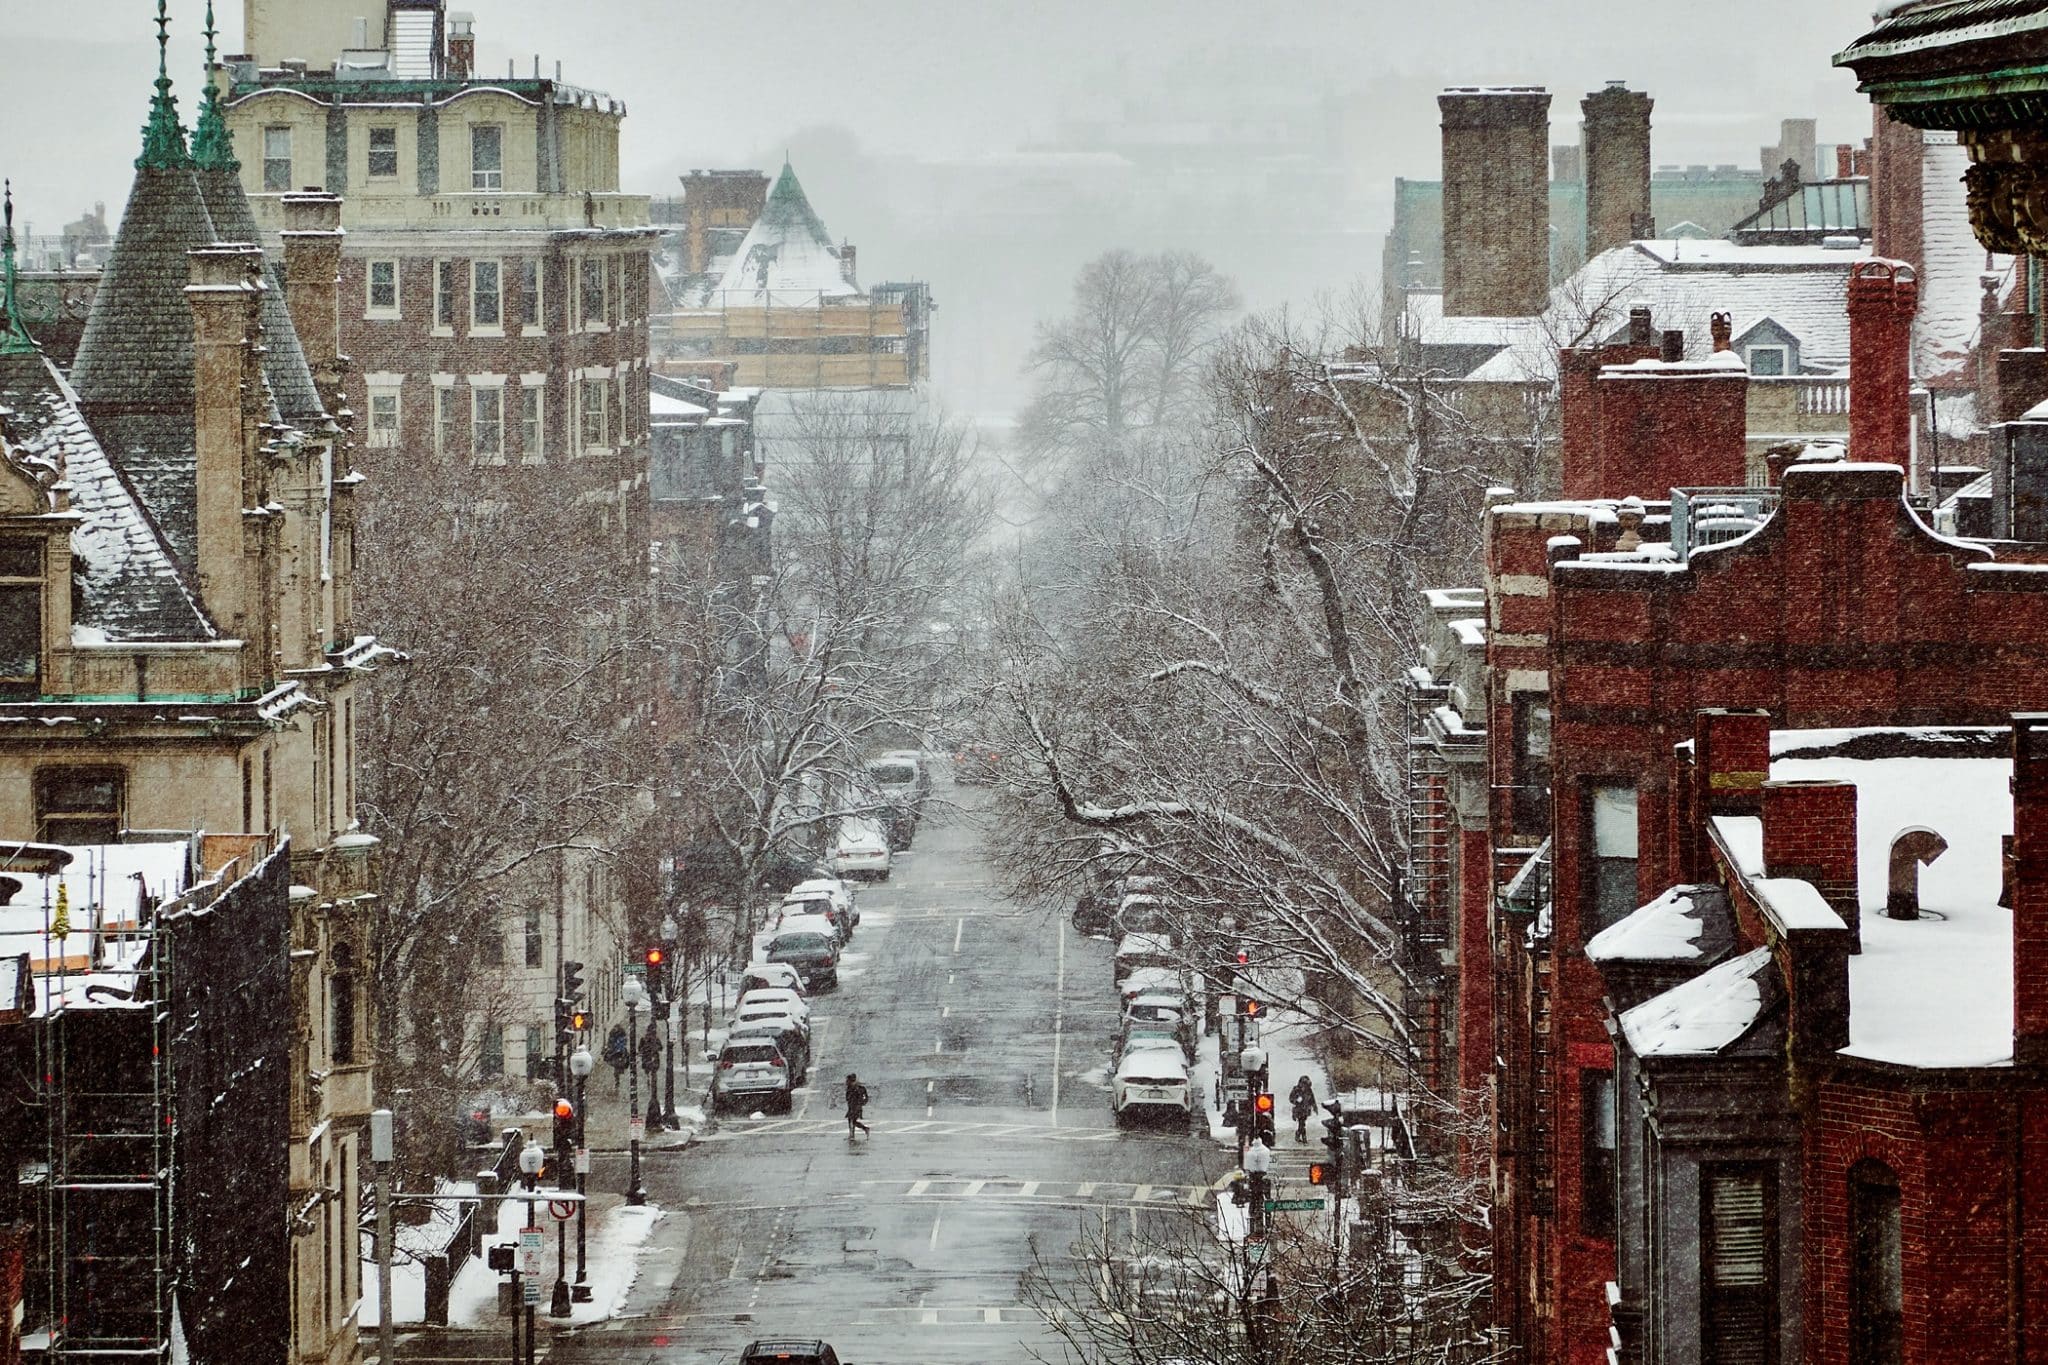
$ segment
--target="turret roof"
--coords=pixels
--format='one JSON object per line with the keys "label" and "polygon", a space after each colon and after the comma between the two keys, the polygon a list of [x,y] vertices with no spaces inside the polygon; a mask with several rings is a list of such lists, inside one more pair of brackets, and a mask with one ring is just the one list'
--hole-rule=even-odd
{"label": "turret roof", "polygon": [[714,293],[713,302],[742,306],[753,304],[796,306],[817,303],[821,298],[857,296],[860,292],[787,161],[769,194],[762,213],[747,234]]}

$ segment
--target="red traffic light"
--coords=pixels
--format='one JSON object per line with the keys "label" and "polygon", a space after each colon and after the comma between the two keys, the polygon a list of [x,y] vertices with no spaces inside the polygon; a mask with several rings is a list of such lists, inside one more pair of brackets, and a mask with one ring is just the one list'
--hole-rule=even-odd
{"label": "red traffic light", "polygon": [[567,1121],[574,1118],[574,1105],[568,1098],[559,1098],[555,1101],[553,1113],[556,1120]]}
{"label": "red traffic light", "polygon": [[1254,1097],[1254,1111],[1262,1116],[1272,1114],[1275,1106],[1274,1097],[1270,1092],[1261,1092]]}
{"label": "red traffic light", "polygon": [[1236,960],[1239,966],[1247,965],[1249,960],[1248,950],[1241,948],[1236,951]]}
{"label": "red traffic light", "polygon": [[658,947],[651,947],[645,950],[644,959],[647,966],[659,966],[664,961],[665,955],[663,950]]}
{"label": "red traffic light", "polygon": [[1309,1183],[1313,1186],[1324,1186],[1328,1180],[1328,1170],[1324,1163],[1318,1162],[1311,1162],[1308,1168],[1308,1175]]}

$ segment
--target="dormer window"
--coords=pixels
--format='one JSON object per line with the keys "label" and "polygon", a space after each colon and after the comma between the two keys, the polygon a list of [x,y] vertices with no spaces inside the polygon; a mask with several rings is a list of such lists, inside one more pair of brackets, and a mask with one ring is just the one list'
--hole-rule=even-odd
{"label": "dormer window", "polygon": [[0,539],[0,697],[9,700],[31,700],[39,695],[39,666],[42,649],[43,543],[37,539]]}
{"label": "dormer window", "polygon": [[1753,345],[1746,348],[1745,358],[1750,374],[1760,376],[1781,376],[1787,373],[1787,348],[1782,345]]}

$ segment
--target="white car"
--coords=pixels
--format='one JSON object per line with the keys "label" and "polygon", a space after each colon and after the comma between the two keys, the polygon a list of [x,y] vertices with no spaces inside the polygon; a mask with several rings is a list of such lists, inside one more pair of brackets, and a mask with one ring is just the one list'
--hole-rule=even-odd
{"label": "white car", "polygon": [[1186,992],[1180,971],[1171,967],[1139,967],[1122,978],[1119,985],[1120,999],[1130,1001],[1140,996],[1172,994],[1186,999]]}
{"label": "white car", "polygon": [[1120,987],[1134,970],[1149,968],[1167,968],[1177,966],[1181,959],[1172,936],[1146,933],[1128,933],[1120,940],[1113,958],[1113,979]]}
{"label": "white car", "polygon": [[735,1010],[744,1010],[751,1006],[773,1005],[807,1022],[810,1014],[809,1007],[802,995],[788,989],[757,988],[743,993],[735,1005]]}
{"label": "white car", "polygon": [[795,1029],[808,1040],[810,1029],[808,1019],[795,1014],[785,1005],[778,1002],[750,1005],[744,1005],[736,1011],[731,1022],[734,1027],[751,1024],[772,1022]]}
{"label": "white car", "polygon": [[841,821],[831,852],[831,866],[840,877],[863,877],[874,880],[887,880],[891,874],[892,857],[887,836],[879,823],[864,817],[847,817]]}
{"label": "white car", "polygon": [[1138,1117],[1162,1115],[1176,1116],[1183,1120],[1192,1114],[1191,1088],[1187,1063],[1180,1047],[1170,1041],[1158,1046],[1135,1046],[1124,1051],[1113,1077],[1112,1104],[1119,1127]]}
{"label": "white car", "polygon": [[840,906],[849,914],[851,923],[858,928],[861,917],[856,895],[852,887],[836,878],[814,878],[799,883],[784,895],[785,902],[813,897],[822,894],[831,896],[835,904]]}
{"label": "white car", "polygon": [[742,995],[753,990],[779,990],[793,992],[800,998],[806,995],[801,974],[789,963],[771,963],[756,961],[745,967],[738,983]]}

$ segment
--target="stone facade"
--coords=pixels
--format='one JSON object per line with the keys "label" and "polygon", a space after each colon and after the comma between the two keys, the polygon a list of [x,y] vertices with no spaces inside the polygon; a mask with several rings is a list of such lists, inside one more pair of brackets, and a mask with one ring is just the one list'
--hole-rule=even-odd
{"label": "stone facade", "polygon": [[1438,96],[1443,135],[1444,315],[1449,316],[1526,317],[1541,313],[1549,297],[1548,186],[1548,92],[1534,86],[1492,89],[1453,88]]}

